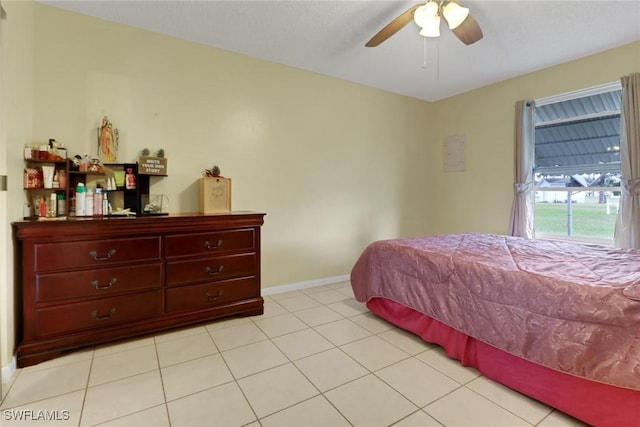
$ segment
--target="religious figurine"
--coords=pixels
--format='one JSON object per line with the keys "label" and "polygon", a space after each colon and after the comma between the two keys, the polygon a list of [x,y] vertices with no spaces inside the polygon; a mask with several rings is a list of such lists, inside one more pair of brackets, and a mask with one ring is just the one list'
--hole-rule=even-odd
{"label": "religious figurine", "polygon": [[107,116],[104,116],[98,133],[98,154],[103,163],[112,163],[117,162],[118,145],[119,135],[118,129],[114,129],[112,123],[108,120]]}

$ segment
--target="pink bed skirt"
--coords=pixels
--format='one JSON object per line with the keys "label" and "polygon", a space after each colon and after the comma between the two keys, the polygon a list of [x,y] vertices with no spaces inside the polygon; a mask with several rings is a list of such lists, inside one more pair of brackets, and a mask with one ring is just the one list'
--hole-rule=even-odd
{"label": "pink bed skirt", "polygon": [[627,427],[640,426],[640,391],[623,388],[596,382],[551,369],[517,357],[466,335],[440,322],[401,304],[384,298],[373,298],[367,302],[367,307],[379,316],[400,327],[416,334],[426,341],[441,345],[450,357],[460,360],[464,366],[471,366],[477,369],[485,376],[568,414],[589,424],[600,427]]}

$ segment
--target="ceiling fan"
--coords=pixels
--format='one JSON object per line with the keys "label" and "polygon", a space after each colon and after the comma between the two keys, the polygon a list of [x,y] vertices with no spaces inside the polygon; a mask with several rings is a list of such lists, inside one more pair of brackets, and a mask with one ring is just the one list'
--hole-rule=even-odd
{"label": "ceiling fan", "polygon": [[439,30],[441,18],[443,18],[449,27],[458,38],[467,45],[474,43],[480,40],[483,36],[482,30],[477,22],[469,12],[469,9],[461,6],[460,3],[454,0],[426,0],[426,2],[415,5],[393,20],[375,35],[366,43],[365,47],[375,47],[382,43],[408,24],[413,19],[421,29],[420,34],[426,37],[438,37],[440,34]]}

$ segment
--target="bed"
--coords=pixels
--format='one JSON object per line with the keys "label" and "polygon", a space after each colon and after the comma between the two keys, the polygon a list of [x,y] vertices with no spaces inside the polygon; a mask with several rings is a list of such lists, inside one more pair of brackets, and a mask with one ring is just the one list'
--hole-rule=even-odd
{"label": "bed", "polygon": [[567,242],[530,239],[490,234],[465,233],[379,241],[371,244],[363,252],[352,269],[351,282],[356,299],[365,303],[375,314],[444,348],[448,355],[478,369],[483,375],[595,426],[640,426],[640,250],[629,250]]}

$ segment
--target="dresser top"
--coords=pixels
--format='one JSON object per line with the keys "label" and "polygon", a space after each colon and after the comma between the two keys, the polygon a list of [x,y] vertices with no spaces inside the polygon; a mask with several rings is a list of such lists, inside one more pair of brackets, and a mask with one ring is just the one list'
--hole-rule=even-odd
{"label": "dresser top", "polygon": [[172,232],[185,232],[240,228],[247,227],[258,227],[263,225],[265,213],[246,211],[234,211],[234,212],[210,214],[187,213],[163,215],[121,216],[95,217],[69,217],[62,219],[23,220],[12,223],[14,236],[20,240],[31,238],[42,238],[80,236],[89,237],[112,236],[116,234],[152,234]]}

